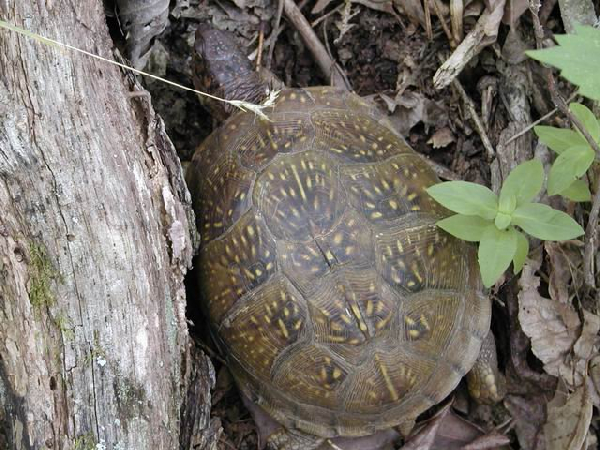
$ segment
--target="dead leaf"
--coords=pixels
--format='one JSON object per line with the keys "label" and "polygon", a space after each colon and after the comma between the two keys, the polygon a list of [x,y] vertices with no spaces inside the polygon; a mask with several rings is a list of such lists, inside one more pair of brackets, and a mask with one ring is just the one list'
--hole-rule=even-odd
{"label": "dead leaf", "polygon": [[432,137],[426,142],[432,145],[432,147],[436,149],[445,147],[449,145],[455,141],[455,138],[452,132],[447,126],[436,131]]}
{"label": "dead leaf", "polygon": [[548,405],[548,419],[544,427],[547,450],[581,450],[584,446],[592,418],[593,406],[590,397],[587,392],[587,386],[585,382],[567,397],[561,390],[565,388],[558,387],[555,397]]}
{"label": "dead leaf", "polygon": [[523,269],[522,275],[519,282],[521,289],[518,295],[519,303],[519,321],[524,332],[530,339],[532,351],[544,365],[544,370],[551,375],[558,376],[565,373],[565,359],[576,342],[581,324],[578,316],[572,305],[558,302],[542,297],[538,291],[540,280],[534,273],[540,267],[538,262],[536,267],[528,260]]}
{"label": "dead leaf", "polygon": [[527,11],[529,6],[529,0],[508,0],[505,9],[503,19],[503,23],[510,25],[512,29],[513,26],[525,11]]}
{"label": "dead leaf", "polygon": [[573,265],[565,247],[560,243],[556,242],[546,241],[544,244],[544,249],[548,255],[550,264],[549,291],[550,296],[552,299],[562,303],[569,303],[569,297],[568,288],[571,281],[571,270]]}
{"label": "dead leaf", "polygon": [[519,443],[523,450],[541,450],[541,446],[544,441],[543,432],[543,426],[546,416],[546,399],[542,396],[527,397],[510,395],[504,399],[504,404],[512,416],[514,426]]}
{"label": "dead leaf", "polygon": [[567,356],[566,364],[560,367],[560,374],[569,386],[579,386],[588,375],[588,367],[590,359],[598,353],[598,346],[599,340],[598,333],[600,329],[600,317],[583,309],[584,323],[580,335],[573,347],[573,352]]}
{"label": "dead leaf", "polygon": [[588,380],[590,393],[592,398],[592,402],[598,407],[600,407],[600,355],[596,355],[591,359],[589,366],[589,370],[590,376]]}
{"label": "dead leaf", "polygon": [[330,4],[332,0],[318,0],[315,4],[311,12],[311,14],[317,14],[321,12]]}
{"label": "dead leaf", "polygon": [[495,432],[491,433],[477,438],[468,445],[463,446],[461,450],[477,450],[498,449],[509,444],[510,444],[510,438],[502,434]]}
{"label": "dead leaf", "polygon": [[495,431],[489,434],[485,434],[481,429],[472,423],[459,417],[448,405],[441,410],[432,418],[425,423],[415,434],[411,436],[407,442],[402,448],[402,450],[452,450],[456,449],[473,450],[496,449],[510,442],[509,438]]}
{"label": "dead leaf", "polygon": [[419,428],[416,433],[411,435],[401,450],[428,450],[432,449],[433,444],[435,441],[437,432],[443,420],[450,413],[450,403],[443,408],[433,417],[425,423],[423,427]]}

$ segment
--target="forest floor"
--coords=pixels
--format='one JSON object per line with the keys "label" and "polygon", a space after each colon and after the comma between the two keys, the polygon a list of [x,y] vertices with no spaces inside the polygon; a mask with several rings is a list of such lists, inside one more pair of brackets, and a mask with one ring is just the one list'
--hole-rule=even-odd
{"label": "forest floor", "polygon": [[[535,48],[534,17],[526,1],[476,0],[467,3],[434,1],[424,10],[422,1],[360,0],[303,0],[299,6],[310,27],[356,92],[375,101],[413,148],[436,163],[441,178],[474,181],[497,190],[515,164],[534,157],[548,165],[554,156],[533,134],[531,125],[543,116],[543,124],[568,128],[568,120],[556,111],[547,84],[547,74],[540,64],[526,57],[523,50]],[[597,354],[600,323],[598,290],[585,284],[584,238],[561,243],[532,241],[530,257],[520,275],[509,271],[490,291],[494,303],[492,328],[496,336],[500,366],[507,379],[507,394],[503,402],[493,406],[479,406],[469,399],[463,382],[445,403],[422,416],[411,438],[395,447],[408,449],[499,448],[527,449],[597,448],[600,366]],[[179,2],[171,12],[168,28],[156,42],[148,67],[151,72],[190,86],[194,32],[199,22],[208,21],[215,28],[234,31],[249,55],[255,59],[259,40],[263,40],[261,62],[290,87],[328,85],[296,25],[277,13],[277,0],[191,1]],[[193,93],[182,92],[156,82],[147,81],[154,102],[183,161],[189,161],[197,145],[212,131],[211,121]],[[217,381],[213,397],[213,418],[223,427],[218,449],[256,449],[257,437],[253,421],[241,401],[226,370],[216,357]],[[547,1],[538,13],[546,41],[564,31],[562,15],[555,1]],[[568,212],[585,227],[590,203],[574,203],[546,195],[541,201]],[[558,93],[568,99],[576,91],[554,73]],[[193,314],[194,305],[192,296],[190,318],[196,322],[202,319]],[[598,272],[591,275],[598,282]]]}

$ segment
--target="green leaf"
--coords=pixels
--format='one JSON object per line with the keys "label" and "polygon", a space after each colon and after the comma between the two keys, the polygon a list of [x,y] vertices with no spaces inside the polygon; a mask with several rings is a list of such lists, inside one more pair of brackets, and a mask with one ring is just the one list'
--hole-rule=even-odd
{"label": "green leaf", "polygon": [[[508,214],[512,213],[515,207],[529,202],[537,196],[542,187],[544,176],[544,172],[542,164],[539,160],[534,159],[520,164],[512,170],[504,182],[500,192],[499,206],[499,210]],[[516,200],[516,204],[514,207],[509,196],[514,196]]]}
{"label": "green leaf", "polygon": [[427,189],[428,194],[445,207],[455,212],[470,216],[479,216],[485,219],[491,220],[495,217],[497,209],[497,200],[496,196],[491,190],[484,186],[474,183],[462,181],[450,181],[437,184],[432,186]]}
{"label": "green leaf", "polygon": [[568,106],[572,112],[583,124],[587,131],[594,140],[594,141],[598,142],[600,138],[600,125],[597,119],[591,110],[582,104],[576,103],[572,103]]}
{"label": "green leaf", "polygon": [[567,197],[569,200],[577,202],[586,202],[591,201],[591,194],[587,183],[583,180],[579,179],[574,181],[568,188],[560,192],[560,195]]}
{"label": "green leaf", "polygon": [[529,234],[537,238],[544,240],[566,240],[575,238],[584,234],[584,230],[578,223],[565,213],[561,211],[555,210],[546,205],[538,203],[530,203],[517,208],[514,212],[512,218],[512,223],[520,227]]}
{"label": "green leaf", "polygon": [[490,224],[491,222],[477,216],[468,216],[457,214],[439,221],[435,224],[452,235],[462,240],[475,242],[480,240],[483,232]]}
{"label": "green leaf", "polygon": [[496,216],[494,222],[495,226],[500,230],[504,230],[505,229],[510,225],[511,221],[511,215],[499,211]]}
{"label": "green leaf", "polygon": [[495,225],[491,225],[486,228],[481,237],[478,254],[480,269],[483,282],[486,287],[491,287],[502,274],[509,266],[517,249],[517,239],[515,230],[511,228],[503,231],[497,229]]}
{"label": "green leaf", "polygon": [[600,30],[589,26],[575,25],[575,34],[561,35],[554,35],[559,45],[551,48],[525,52],[529,57],[554,66],[561,70],[561,75],[572,83],[580,87],[581,94],[594,100],[600,100]]}
{"label": "green leaf", "polygon": [[527,256],[529,252],[529,243],[527,237],[523,233],[513,229],[517,236],[517,245],[515,254],[513,258],[513,270],[515,274],[519,273],[521,271]]}
{"label": "green leaf", "polygon": [[559,128],[548,126],[535,126],[534,130],[541,142],[554,151],[559,154],[567,149],[577,145],[586,145],[586,140],[578,133],[570,129]]}
{"label": "green leaf", "polygon": [[548,195],[557,195],[569,187],[573,181],[584,174],[594,161],[595,153],[588,145],[572,147],[560,154],[556,159],[550,171],[548,181]]}

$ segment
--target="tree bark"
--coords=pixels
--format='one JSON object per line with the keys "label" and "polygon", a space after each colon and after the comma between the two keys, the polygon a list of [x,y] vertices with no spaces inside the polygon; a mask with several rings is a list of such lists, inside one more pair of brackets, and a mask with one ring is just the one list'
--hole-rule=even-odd
{"label": "tree bark", "polygon": [[[192,348],[185,319],[186,300],[183,279],[193,255],[193,222],[188,193],[174,148],[165,134],[162,120],[154,114],[147,97],[131,95],[136,83],[113,66],[73,53],[68,53],[0,29],[0,448],[23,449],[174,449],[200,443],[199,448],[209,448],[216,433],[209,423],[210,388],[215,379],[209,360]],[[101,0],[26,1],[0,0],[0,19],[105,57],[113,58]]]}

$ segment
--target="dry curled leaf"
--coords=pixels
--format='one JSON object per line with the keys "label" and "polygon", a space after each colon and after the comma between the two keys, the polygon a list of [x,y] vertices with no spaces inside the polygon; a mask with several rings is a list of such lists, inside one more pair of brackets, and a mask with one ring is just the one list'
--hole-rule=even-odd
{"label": "dry curled leaf", "polygon": [[563,393],[561,387],[558,388],[555,397],[548,405],[548,418],[544,428],[547,450],[579,450],[585,448],[585,444],[592,417],[593,407],[590,397],[587,391],[587,385],[584,383],[568,396]]}
{"label": "dry curled leaf", "polygon": [[540,267],[538,262],[537,267],[529,260],[524,267],[520,282],[521,291],[518,295],[519,303],[519,321],[524,332],[530,338],[532,351],[544,365],[544,370],[551,375],[559,376],[571,369],[565,363],[565,359],[570,352],[578,337],[581,324],[578,316],[572,305],[558,302],[542,297],[538,291],[540,281],[539,277],[535,275],[535,271]]}
{"label": "dry curled leaf", "polygon": [[445,147],[449,145],[455,141],[455,138],[452,132],[447,126],[436,131],[432,137],[426,142],[432,145],[432,147],[436,149]]}

